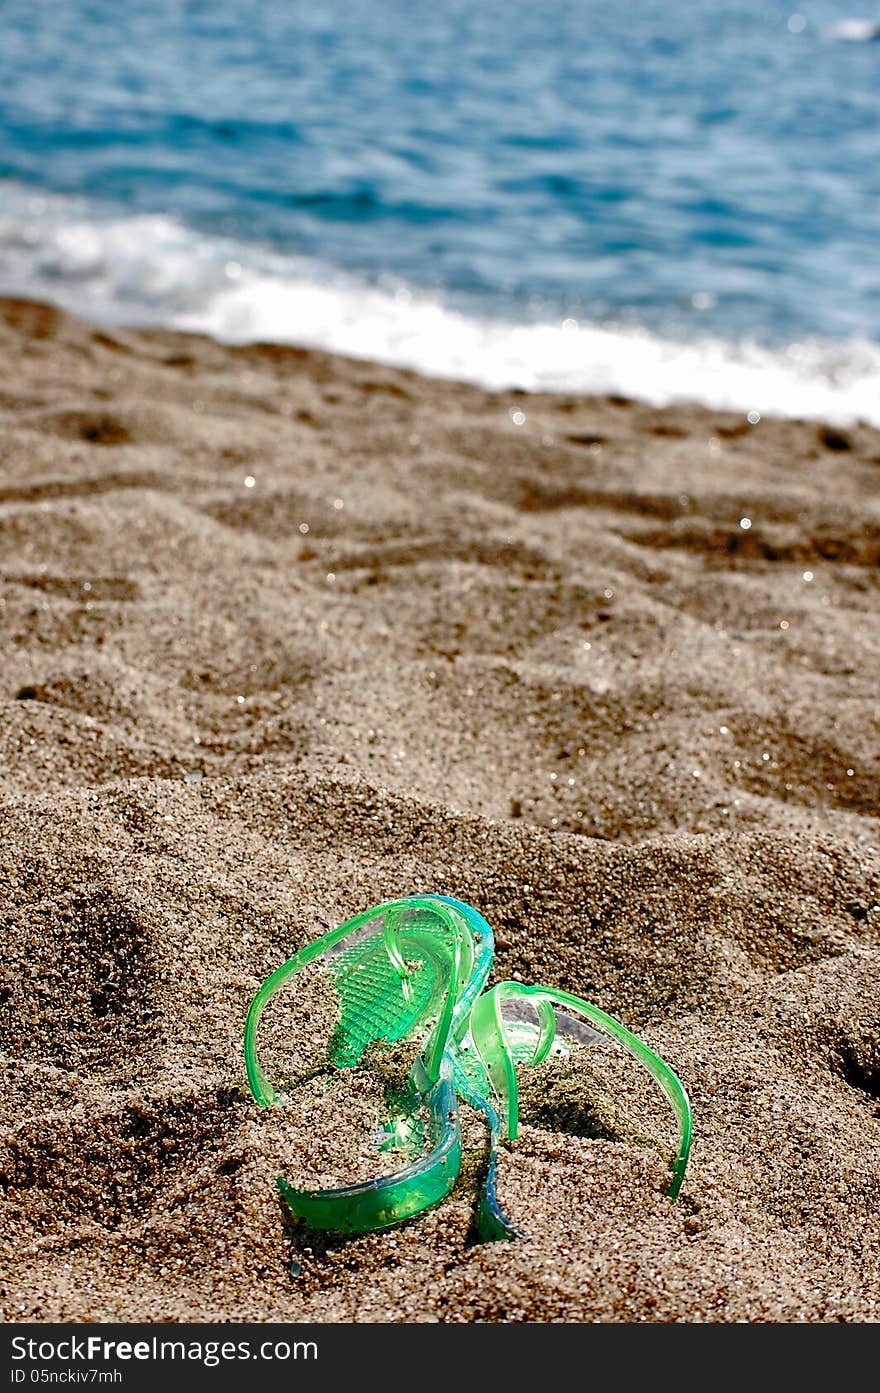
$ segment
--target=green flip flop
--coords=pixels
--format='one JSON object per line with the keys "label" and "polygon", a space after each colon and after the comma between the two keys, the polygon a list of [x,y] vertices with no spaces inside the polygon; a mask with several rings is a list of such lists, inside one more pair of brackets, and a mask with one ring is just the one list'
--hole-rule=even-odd
{"label": "green flip flop", "polygon": [[[491,969],[494,945],[491,927],[473,907],[450,897],[429,894],[392,901],[369,909],[305,947],[266,979],[252,1001],[245,1028],[245,1056],[250,1089],[259,1104],[297,1107],[297,1087],[322,1076],[337,1080],[348,1070],[370,1066],[369,1072],[381,1075],[384,1062],[394,1058],[397,1076],[385,1078],[383,1126],[369,1138],[372,1149],[398,1154],[403,1163],[357,1183],[321,1188],[296,1186],[280,1176],[276,1182],[289,1210],[312,1227],[352,1233],[387,1227],[445,1198],[455,1182],[462,1162],[457,1096],[484,1113],[489,1131],[489,1153],[477,1213],[477,1232],[483,1240],[523,1236],[498,1203],[496,1179],[500,1141],[516,1137],[519,1125],[518,1068],[531,1067],[580,1047],[614,1042],[644,1066],[672,1107],[679,1130],[668,1195],[675,1200],[683,1182],[691,1147],[691,1112],[687,1094],[673,1070],[642,1041],[607,1013],[571,993],[506,981],[481,994]],[[298,976],[300,989],[281,1023],[290,1032],[295,1017],[303,1019],[298,1048],[288,1049],[280,1086],[270,1084],[256,1052],[257,1029],[266,1005]],[[331,1142],[341,1127],[340,1114],[330,1109]],[[406,1073],[401,1075],[399,1049],[405,1052]]]}
{"label": "green flip flop", "polygon": [[[466,1032],[471,1012],[491,968],[494,944],[491,928],[471,906],[443,896],[425,895],[396,900],[370,908],[300,950],[267,978],[254,997],[246,1020],[244,1048],[249,1087],[261,1106],[297,1106],[297,1086],[322,1074],[330,1079],[396,1050],[406,1053],[405,1071],[385,1093],[387,1119],[370,1142],[380,1151],[396,1153],[403,1163],[360,1183],[314,1189],[293,1185],[280,1176],[276,1182],[289,1210],[312,1227],[350,1233],[383,1228],[415,1214],[443,1198],[454,1185],[461,1164],[461,1141],[454,1083],[454,1045]],[[301,1018],[297,1049],[289,1050],[282,1083],[270,1084],[257,1053],[257,1029],[268,1002],[306,972],[314,991],[291,992],[290,1010],[281,1020],[281,1028]],[[323,1015],[313,1009],[312,997],[325,1002]]]}

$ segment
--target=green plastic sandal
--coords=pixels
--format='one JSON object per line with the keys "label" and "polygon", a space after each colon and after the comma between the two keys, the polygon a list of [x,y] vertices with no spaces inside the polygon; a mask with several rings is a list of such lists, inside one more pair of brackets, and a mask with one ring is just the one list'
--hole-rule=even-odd
{"label": "green plastic sandal", "polygon": [[[352,1233],[385,1227],[413,1215],[446,1196],[457,1178],[461,1160],[461,1141],[455,1091],[453,1045],[466,1031],[472,1008],[490,972],[494,948],[492,930],[473,908],[448,897],[427,895],[392,901],[369,909],[300,950],[265,981],[252,1000],[245,1027],[245,1057],[250,1091],[261,1106],[293,1104],[295,1099],[269,1082],[257,1055],[257,1029],[266,1004],[306,968],[313,966],[333,1004],[334,1025],[312,1051],[311,1074],[340,1071],[363,1064],[367,1050],[406,1043],[412,1055],[407,1085],[388,1098],[389,1117],[375,1145],[402,1153],[406,1164],[364,1182],[326,1189],[298,1188],[279,1176],[277,1186],[292,1212],[312,1227]],[[299,1009],[308,1011],[308,1002],[299,1001]]]}

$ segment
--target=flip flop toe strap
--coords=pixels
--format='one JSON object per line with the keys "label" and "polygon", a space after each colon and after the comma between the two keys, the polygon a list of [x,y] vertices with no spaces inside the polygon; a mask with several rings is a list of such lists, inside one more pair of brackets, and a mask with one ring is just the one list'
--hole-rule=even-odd
{"label": "flip flop toe strap", "polygon": [[558,1025],[572,1018],[556,1016],[556,1006],[574,1010],[603,1036],[610,1037],[636,1058],[652,1077],[672,1107],[678,1126],[678,1145],[672,1168],[669,1196],[674,1200],[680,1191],[689,1159],[692,1128],[690,1103],[681,1081],[665,1061],[618,1021],[590,1003],[570,993],[538,986],[532,987],[509,981],[496,984],[475,1005],[471,1013],[470,1030],[475,1049],[480,1057],[496,1097],[507,1138],[512,1139],[517,1136],[519,1121],[518,1090],[511,1026],[513,1013],[526,1002],[533,1007],[537,1016],[536,1042],[529,1058],[520,1061],[532,1066],[546,1058],[554,1042]]}

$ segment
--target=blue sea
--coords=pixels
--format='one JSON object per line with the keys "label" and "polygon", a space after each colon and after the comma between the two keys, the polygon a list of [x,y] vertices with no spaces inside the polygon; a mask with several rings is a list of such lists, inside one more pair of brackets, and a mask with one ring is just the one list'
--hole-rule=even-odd
{"label": "blue sea", "polygon": [[694,0],[503,0],[14,0],[0,0],[0,292],[45,298],[106,323],[165,325],[203,330],[229,341],[268,339],[310,345],[496,386],[622,392],[651,400],[696,399],[744,410],[880,422],[880,38],[880,4],[861,0]]}

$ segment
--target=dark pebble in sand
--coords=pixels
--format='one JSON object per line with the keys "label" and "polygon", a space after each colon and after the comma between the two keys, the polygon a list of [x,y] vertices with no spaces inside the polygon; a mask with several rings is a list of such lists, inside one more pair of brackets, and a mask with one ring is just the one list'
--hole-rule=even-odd
{"label": "dark pebble in sand", "polygon": [[17,691],[15,699],[20,701],[33,700],[37,699],[38,695],[36,688],[32,686],[23,686]]}
{"label": "dark pebble in sand", "polygon": [[839,452],[853,450],[853,442],[849,435],[842,431],[826,426],[821,428],[817,431],[819,441],[826,449]]}
{"label": "dark pebble in sand", "polygon": [[857,901],[845,903],[844,907],[845,911],[855,919],[860,921],[866,919],[869,911],[868,906],[861,902]]}

